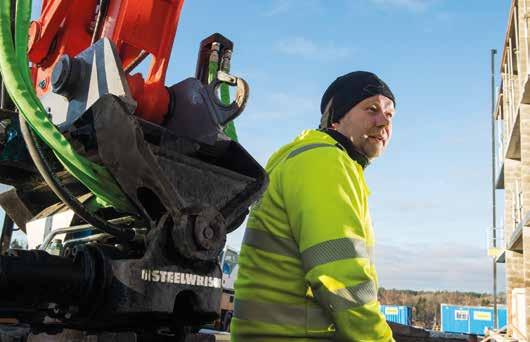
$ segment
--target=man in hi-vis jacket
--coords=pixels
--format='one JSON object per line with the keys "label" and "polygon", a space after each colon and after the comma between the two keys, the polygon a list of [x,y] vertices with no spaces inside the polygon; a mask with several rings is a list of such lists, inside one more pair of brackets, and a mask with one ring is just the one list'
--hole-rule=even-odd
{"label": "man in hi-vis jacket", "polygon": [[272,155],[266,167],[270,180],[269,187],[259,202],[252,208],[240,253],[238,278],[235,285],[235,308],[231,327],[232,341],[240,342],[313,341],[393,341],[391,330],[380,312],[377,297],[377,276],[373,259],[374,238],[368,206],[369,189],[365,181],[364,172],[370,161],[379,156],[388,145],[392,131],[392,121],[395,110],[395,98],[388,86],[373,73],[356,71],[337,78],[324,93],[321,104],[322,119],[319,130],[307,130]]}

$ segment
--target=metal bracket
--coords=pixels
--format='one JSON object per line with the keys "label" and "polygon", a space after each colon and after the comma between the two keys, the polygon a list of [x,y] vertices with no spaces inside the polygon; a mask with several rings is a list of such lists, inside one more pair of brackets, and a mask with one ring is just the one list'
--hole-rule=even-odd
{"label": "metal bracket", "polygon": [[[222,71],[218,71],[216,79],[210,84],[206,88],[208,95],[212,101],[216,105],[213,111],[219,124],[223,126],[234,119],[242,113],[246,105],[249,94],[249,88],[248,84],[244,79],[234,76]],[[236,95],[234,100],[229,106],[222,103],[216,93],[218,87],[223,83],[236,87]]]}
{"label": "metal bracket", "polygon": [[49,108],[51,115],[52,122],[59,127],[61,131],[68,129],[78,118],[100,98],[105,95],[111,94],[120,98],[130,112],[134,112],[137,104],[132,97],[116,48],[109,39],[103,38],[74,58],[64,55],[54,68],[52,79],[53,87],[56,92],[50,92],[41,97],[41,101],[45,108]]}

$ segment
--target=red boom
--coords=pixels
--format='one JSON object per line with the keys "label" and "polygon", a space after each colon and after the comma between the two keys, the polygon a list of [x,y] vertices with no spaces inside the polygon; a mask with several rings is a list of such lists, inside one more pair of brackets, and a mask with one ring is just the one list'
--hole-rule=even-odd
{"label": "red boom", "polygon": [[[110,1],[82,0],[44,0],[41,16],[37,21],[32,22],[30,29],[29,50],[29,60],[34,63],[33,74],[37,92],[39,96],[51,91],[50,79],[53,67],[61,55],[66,54],[73,57],[90,46],[93,36],[98,38],[107,37],[116,44],[123,67],[127,70],[150,54],[153,58],[145,81],[140,74],[126,76],[133,96],[138,103],[136,115],[156,123],[162,123],[169,106],[169,96],[164,83],[170,55],[182,7],[184,0],[114,0]],[[106,6],[99,5],[109,3],[100,25],[96,25],[99,11],[104,10]]]}

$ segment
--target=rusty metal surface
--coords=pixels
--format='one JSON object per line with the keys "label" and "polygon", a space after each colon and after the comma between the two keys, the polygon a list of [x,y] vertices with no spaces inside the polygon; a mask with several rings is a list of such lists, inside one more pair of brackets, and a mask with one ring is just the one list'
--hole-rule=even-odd
{"label": "rusty metal surface", "polygon": [[25,232],[25,226],[28,221],[34,216],[31,212],[26,206],[18,194],[16,189],[14,188],[1,193],[0,194],[0,205],[6,213],[15,223],[19,227]]}
{"label": "rusty metal surface", "polygon": [[37,171],[31,163],[27,161],[18,161],[4,160],[0,162],[0,183],[15,186],[22,186],[22,185],[35,180],[36,176],[38,178]]}
{"label": "rusty metal surface", "polygon": [[[48,212],[53,209],[48,209],[56,204],[62,206],[57,197],[44,182],[42,177],[32,172],[28,172],[21,168],[19,163],[15,162],[9,162],[9,167],[4,163],[0,161],[0,183],[13,185],[16,189],[8,189],[0,194],[0,205],[4,210],[15,222],[20,227],[24,227],[28,221],[41,213]],[[64,171],[59,171],[57,175],[61,180],[67,189],[77,196],[87,195],[88,191],[85,187]]]}

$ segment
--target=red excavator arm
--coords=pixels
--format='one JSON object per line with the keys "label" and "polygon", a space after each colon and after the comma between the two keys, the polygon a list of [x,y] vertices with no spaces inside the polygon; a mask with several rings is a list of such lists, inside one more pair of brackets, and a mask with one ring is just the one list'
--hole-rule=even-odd
{"label": "red excavator arm", "polygon": [[136,116],[158,124],[162,122],[169,106],[169,95],[164,83],[170,55],[182,7],[185,0],[44,0],[41,17],[30,24],[29,59],[34,64],[33,75],[38,97],[51,91],[51,78],[53,67],[62,55],[75,56],[99,39],[105,37],[111,40],[116,45],[124,71],[130,71],[149,55],[153,58],[145,81],[140,73],[126,76],[133,97],[137,103]]}

